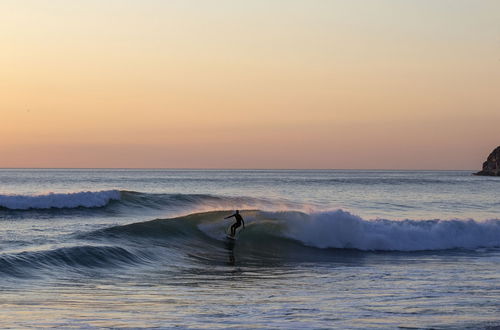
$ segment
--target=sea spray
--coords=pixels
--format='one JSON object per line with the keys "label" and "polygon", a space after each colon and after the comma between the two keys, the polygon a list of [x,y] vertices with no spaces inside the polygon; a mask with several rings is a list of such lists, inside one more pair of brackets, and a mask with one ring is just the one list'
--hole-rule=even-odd
{"label": "sea spray", "polygon": [[381,219],[367,220],[342,210],[308,214],[296,212],[285,212],[273,215],[287,224],[285,236],[295,239],[309,246],[321,248],[346,248],[364,250],[402,251],[412,251],[458,249],[473,249],[483,247],[500,247],[500,220],[477,221],[471,220],[406,220],[400,221]]}

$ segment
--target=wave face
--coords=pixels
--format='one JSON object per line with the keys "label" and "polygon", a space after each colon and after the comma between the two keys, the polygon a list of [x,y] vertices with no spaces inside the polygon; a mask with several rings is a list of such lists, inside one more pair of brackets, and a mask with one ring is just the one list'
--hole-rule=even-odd
{"label": "wave face", "polygon": [[0,195],[0,208],[15,210],[45,209],[60,208],[58,209],[81,208],[94,208],[106,206],[112,201],[121,199],[121,192],[116,190],[115,190],[93,192],[89,191],[84,192],[64,193],[51,193],[40,195]]}

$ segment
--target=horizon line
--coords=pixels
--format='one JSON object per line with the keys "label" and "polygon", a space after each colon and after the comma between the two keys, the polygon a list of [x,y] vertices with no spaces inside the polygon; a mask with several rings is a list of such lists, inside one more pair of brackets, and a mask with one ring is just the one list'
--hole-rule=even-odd
{"label": "horizon line", "polygon": [[279,171],[465,171],[472,171],[470,172],[481,171],[474,169],[389,169],[391,168],[384,169],[370,168],[372,169],[352,168],[196,168],[184,167],[186,168],[166,167],[0,167],[0,170],[193,170],[208,171],[212,170],[217,171],[268,171],[272,170]]}

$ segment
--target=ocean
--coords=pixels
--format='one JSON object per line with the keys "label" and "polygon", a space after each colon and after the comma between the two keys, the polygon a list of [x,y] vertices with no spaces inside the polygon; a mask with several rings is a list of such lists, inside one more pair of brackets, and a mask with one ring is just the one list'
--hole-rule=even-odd
{"label": "ocean", "polygon": [[[500,327],[500,178],[474,176],[467,171],[258,170],[9,169],[0,169],[0,328],[40,328],[63,327],[90,328],[311,328],[360,329],[375,328],[494,329]],[[233,242],[225,236],[234,219],[223,219],[239,209],[246,223]]]}

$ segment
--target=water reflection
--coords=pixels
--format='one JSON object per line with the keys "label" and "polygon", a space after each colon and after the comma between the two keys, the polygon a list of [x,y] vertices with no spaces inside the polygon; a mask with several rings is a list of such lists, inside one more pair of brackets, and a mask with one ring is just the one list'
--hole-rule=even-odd
{"label": "water reflection", "polygon": [[236,259],[234,255],[235,242],[234,240],[230,240],[228,239],[225,243],[228,254],[229,259],[227,264],[230,266],[234,266],[236,263]]}

